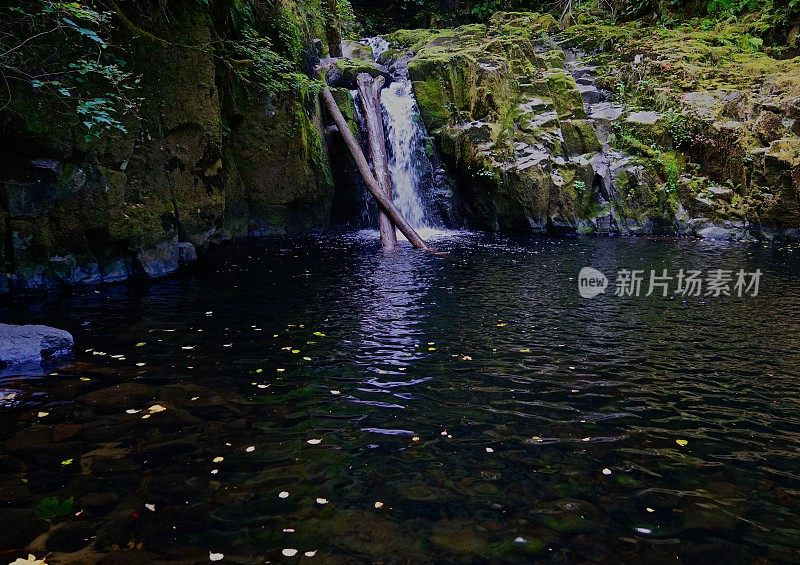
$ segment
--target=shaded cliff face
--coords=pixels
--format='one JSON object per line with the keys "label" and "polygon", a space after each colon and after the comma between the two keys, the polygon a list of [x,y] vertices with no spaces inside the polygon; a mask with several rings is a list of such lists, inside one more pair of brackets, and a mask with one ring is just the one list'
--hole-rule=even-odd
{"label": "shaded cliff face", "polygon": [[758,42],[736,29],[707,32],[645,28],[638,24],[572,26],[562,33],[551,16],[532,13],[498,13],[487,23],[446,30],[399,31],[390,35],[395,61],[407,63],[424,119],[460,181],[475,226],[494,230],[528,232],[557,231],[640,233],[693,233],[743,240],[754,236],[795,235],[800,222],[798,187],[800,180],[797,107],[800,59],[777,61],[758,51]]}
{"label": "shaded cliff face", "polygon": [[[0,175],[0,234],[4,243],[0,258],[0,292],[8,287],[37,288],[121,280],[135,274],[163,275],[196,258],[196,249],[230,236],[323,228],[329,220],[333,183],[316,94],[295,89],[266,93],[236,71],[253,65],[241,53],[231,52],[224,39],[232,32],[231,17],[208,3],[186,0],[163,6],[156,2],[120,2],[114,5],[115,40],[123,49],[129,70],[140,77],[137,94],[142,98],[137,120],[128,120],[127,134],[113,133],[91,142],[34,92],[20,89],[2,116],[2,157]],[[251,27],[268,38],[299,73],[308,72],[316,59],[327,52],[324,13],[320,0],[259,3]]]}

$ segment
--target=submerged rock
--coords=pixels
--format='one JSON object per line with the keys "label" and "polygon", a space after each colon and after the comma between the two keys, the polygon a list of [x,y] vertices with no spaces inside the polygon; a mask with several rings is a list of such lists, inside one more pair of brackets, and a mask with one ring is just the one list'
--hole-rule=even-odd
{"label": "submerged rock", "polygon": [[71,354],[74,341],[72,335],[66,331],[42,325],[16,325],[0,324],[0,368],[39,363],[67,356]]}

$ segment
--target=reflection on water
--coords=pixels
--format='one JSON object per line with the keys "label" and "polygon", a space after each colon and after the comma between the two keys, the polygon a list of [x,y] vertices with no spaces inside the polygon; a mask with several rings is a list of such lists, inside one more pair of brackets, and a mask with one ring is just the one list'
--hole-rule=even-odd
{"label": "reflection on water", "polygon": [[[512,239],[456,233],[438,238],[434,245],[450,253],[445,259],[402,247],[395,253],[383,254],[372,237],[270,240],[228,247],[197,272],[152,284],[114,286],[46,300],[19,301],[0,310],[3,321],[47,323],[70,330],[76,337],[75,361],[41,378],[6,376],[0,383],[0,502],[18,526],[15,536],[0,533],[0,549],[20,549],[53,523],[69,534],[50,533],[40,554],[79,552],[86,563],[117,550],[131,551],[143,560],[208,561],[209,552],[223,553],[226,561],[251,563],[312,557],[337,562],[515,561],[616,562],[797,562],[800,555],[800,372],[800,268],[795,247],[720,246],[690,241]],[[765,271],[759,298],[579,298],[576,275],[589,264],[609,274],[619,269],[727,268]],[[44,498],[74,501],[60,516]]]}

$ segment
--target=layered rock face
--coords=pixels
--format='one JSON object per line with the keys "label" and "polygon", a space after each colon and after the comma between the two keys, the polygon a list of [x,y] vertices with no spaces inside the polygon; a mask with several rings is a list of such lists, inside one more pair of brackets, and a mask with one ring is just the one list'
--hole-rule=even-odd
{"label": "layered rock face", "polygon": [[[674,46],[686,41],[679,30],[662,30],[664,45],[638,38],[654,31],[641,31],[633,24],[614,26],[574,26],[562,32],[552,17],[533,13],[497,13],[487,25],[471,25],[449,30],[398,31],[391,35],[395,60],[407,63],[424,119],[461,184],[474,226],[496,230],[526,232],[702,233],[713,222],[724,223],[727,236],[739,239],[766,234],[770,237],[800,225],[797,203],[798,149],[796,118],[798,61],[776,61],[761,53],[747,52],[731,40],[723,53],[708,45],[712,36],[704,36],[706,50],[685,65],[708,81],[677,81],[664,57],[676,59]],[[727,195],[730,206],[700,207],[704,200]],[[733,59],[740,65],[715,65],[714,61]],[[738,81],[738,90],[724,83],[734,75]],[[737,116],[723,117],[726,108]]]}
{"label": "layered rock face", "polygon": [[[171,2],[168,10],[144,3],[122,2],[115,6],[115,25],[133,72],[141,77],[139,119],[127,124],[128,134],[109,135],[90,144],[53,109],[28,91],[16,92],[2,122],[2,152],[0,177],[0,293],[11,287],[26,289],[118,281],[136,274],[160,277],[195,259],[197,251],[212,242],[233,236],[321,228],[329,222],[333,183],[316,95],[292,93],[268,96],[240,80],[221,51],[223,43],[207,3],[188,1]],[[269,5],[280,21],[257,21],[253,24],[268,34],[272,26],[281,26],[278,38],[289,46],[274,45],[295,54],[298,72],[325,53],[324,17],[319,1],[282,0]],[[251,62],[233,60],[234,64],[245,67]]]}

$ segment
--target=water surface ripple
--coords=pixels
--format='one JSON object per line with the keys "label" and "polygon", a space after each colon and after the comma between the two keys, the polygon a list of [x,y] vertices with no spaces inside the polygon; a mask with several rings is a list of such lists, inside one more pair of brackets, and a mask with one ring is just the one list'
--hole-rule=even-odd
{"label": "water surface ripple", "polygon": [[[523,561],[740,563],[800,561],[800,250],[787,246],[750,246],[636,239],[520,239],[452,233],[435,244],[451,254],[446,260],[403,247],[395,254],[382,254],[373,240],[355,236],[270,240],[228,245],[196,271],[163,281],[82,291],[56,298],[18,300],[0,308],[0,321],[49,324],[70,330],[76,337],[75,362],[43,378],[6,373],[0,382],[0,456],[4,484],[27,494],[2,504],[32,509],[44,496],[73,497],[79,515],[62,519],[90,526],[95,552],[136,546],[158,559],[206,562],[209,550],[241,563],[288,560],[284,548],[333,562]],[[754,298],[579,298],[576,277],[584,265],[612,274],[619,269],[762,269],[761,294]],[[156,403],[167,410],[147,414]]]}

